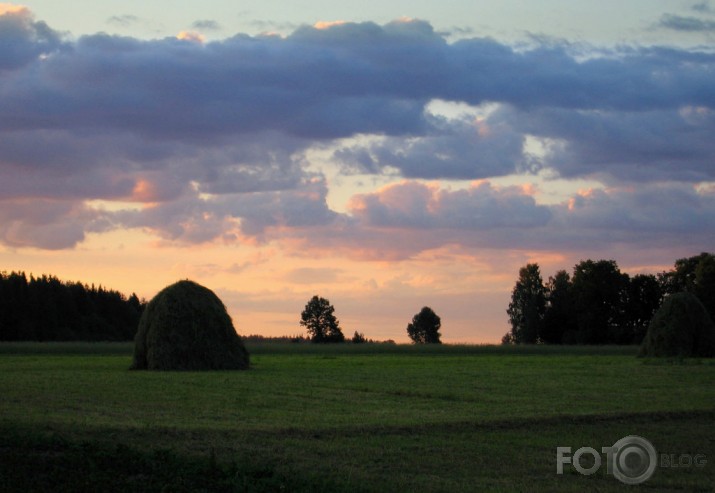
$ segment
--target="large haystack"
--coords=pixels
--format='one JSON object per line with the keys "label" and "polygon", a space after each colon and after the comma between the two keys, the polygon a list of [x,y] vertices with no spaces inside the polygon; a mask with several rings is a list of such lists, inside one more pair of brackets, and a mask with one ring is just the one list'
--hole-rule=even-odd
{"label": "large haystack", "polygon": [[684,292],[668,296],[663,302],[651,321],[640,351],[641,356],[672,357],[715,357],[715,326],[704,306],[696,296],[690,293]]}
{"label": "large haystack", "polygon": [[194,282],[185,280],[166,287],[155,296],[147,306],[140,320],[135,342],[133,369],[166,370],[214,370],[245,369],[249,368],[249,356],[240,337],[236,333],[229,315],[220,299],[210,290]]}

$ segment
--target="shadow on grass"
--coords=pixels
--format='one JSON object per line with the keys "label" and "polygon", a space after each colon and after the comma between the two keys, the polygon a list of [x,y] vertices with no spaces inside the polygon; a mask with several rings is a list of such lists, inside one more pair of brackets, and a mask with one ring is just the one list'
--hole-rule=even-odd
{"label": "shadow on grass", "polygon": [[213,451],[203,457],[189,457],[165,448],[143,450],[120,443],[71,439],[55,432],[44,433],[3,428],[0,443],[0,491],[5,492],[148,492],[231,492],[330,491],[336,489],[323,478],[306,477],[276,464],[245,461],[241,463],[218,461]]}
{"label": "shadow on grass", "polygon": [[[431,492],[492,491],[623,491],[623,485],[604,471],[589,477],[578,474],[571,467],[565,476],[555,474],[555,447],[608,446],[630,433],[645,436],[664,454],[697,453],[712,458],[715,439],[710,432],[715,410],[629,413],[518,419],[482,423],[460,422],[406,426],[354,426],[320,430],[308,429],[232,432],[183,429],[86,429],[45,427],[41,430],[0,422],[0,491],[107,492],[278,492],[282,491],[345,492],[419,491]],[[709,464],[704,468],[662,469],[642,487],[656,491],[711,491],[714,470]]]}

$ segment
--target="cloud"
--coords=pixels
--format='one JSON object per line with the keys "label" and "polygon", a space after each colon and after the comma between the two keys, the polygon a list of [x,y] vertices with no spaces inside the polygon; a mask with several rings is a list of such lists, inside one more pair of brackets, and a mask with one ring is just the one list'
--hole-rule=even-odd
{"label": "cloud", "polygon": [[137,16],[129,14],[124,15],[116,15],[112,16],[107,19],[107,23],[113,25],[121,27],[129,27],[135,24],[141,20]]}
{"label": "cloud", "polygon": [[313,227],[329,226],[340,217],[328,208],[326,201],[327,189],[325,183],[318,177],[305,180],[294,189],[213,195],[203,194],[197,189],[186,189],[182,196],[173,200],[151,204],[139,210],[124,210],[112,214],[113,225],[129,228],[141,228],[168,240],[189,244],[215,241],[236,242],[249,242],[262,241],[281,236],[283,231],[288,230],[297,235]]}
{"label": "cloud", "polygon": [[472,179],[509,175],[526,169],[528,159],[523,153],[525,136],[500,120],[500,112],[496,112],[483,119],[466,116],[450,119],[428,115],[424,116],[428,129],[424,135],[416,139],[393,137],[369,145],[355,145],[337,150],[333,158],[344,164],[349,171],[378,173],[387,168],[396,168],[404,177],[433,179],[437,178]]}
{"label": "cloud", "polygon": [[669,13],[663,14],[658,22],[657,27],[676,31],[691,33],[710,33],[715,32],[715,21],[712,16],[714,12],[709,1],[702,1],[691,6],[689,9],[697,15],[681,15]]}
{"label": "cloud", "polygon": [[659,26],[663,28],[679,31],[692,32],[715,32],[715,20],[704,19],[691,16],[683,16],[672,14],[664,14],[659,21]]}
{"label": "cloud", "polygon": [[354,197],[349,207],[352,213],[363,225],[371,227],[414,228],[423,229],[450,229],[482,232],[497,228],[522,228],[537,227],[548,222],[550,215],[548,208],[537,205],[533,197],[517,187],[498,189],[487,182],[479,182],[464,190],[444,190],[437,187],[413,181],[407,181],[402,183],[388,186],[374,193],[358,195]]}
{"label": "cloud", "polygon": [[498,187],[488,182],[478,182],[466,189],[452,190],[413,181],[405,181],[371,193],[354,196],[349,208],[353,222],[345,229],[317,230],[297,243],[296,249],[336,251],[350,257],[361,259],[404,260],[425,251],[451,245],[480,249],[575,252],[611,248],[618,245],[637,250],[680,247],[686,240],[689,244],[709,245],[715,240],[715,194],[712,188],[673,183],[644,185],[638,188],[628,187],[584,190],[557,204],[544,205],[537,202],[530,187]]}
{"label": "cloud", "polygon": [[86,233],[107,231],[111,227],[109,219],[97,211],[89,209],[81,203],[68,201],[16,199],[18,200],[0,200],[0,241],[11,247],[34,247],[51,250],[62,249],[73,247],[84,240]]}
{"label": "cloud", "polygon": [[41,56],[61,50],[63,46],[60,36],[57,32],[48,27],[46,23],[35,21],[33,15],[27,8],[6,4],[0,4],[0,77],[7,71],[19,69],[36,60]]}
{"label": "cloud", "polygon": [[403,260],[424,251],[448,245],[463,245],[471,247],[500,248],[511,242],[512,248],[529,248],[526,243],[515,243],[530,235],[532,230],[540,232],[550,223],[552,212],[548,207],[537,204],[529,188],[515,187],[497,187],[487,182],[476,182],[466,189],[453,190],[442,188],[438,185],[409,180],[384,187],[374,192],[354,196],[348,206],[348,214],[334,218],[332,228],[312,228],[309,234],[293,234],[284,232],[283,236],[291,235],[295,250],[339,252],[353,258],[378,260]]}
{"label": "cloud", "polygon": [[[630,188],[685,201],[659,213],[669,221],[665,241],[674,241],[688,212],[705,221],[713,206],[709,195],[694,190],[699,182],[714,181],[715,90],[712,83],[715,55],[707,51],[659,47],[624,47],[608,50],[551,41],[516,47],[483,37],[449,42],[426,21],[405,19],[385,24],[345,22],[299,27],[287,35],[240,35],[217,41],[171,38],[148,40],[99,34],[66,40],[23,8],[0,10],[0,198],[6,206],[0,239],[4,244],[57,248],[74,247],[89,232],[117,228],[143,228],[166,240],[180,243],[282,241],[319,248],[330,246],[374,257],[398,257],[449,243],[486,247],[549,247],[561,241],[575,245],[581,237],[597,243],[601,223],[633,236],[633,244],[656,238],[656,225],[646,222],[642,196],[626,191]],[[568,178],[597,178],[609,191],[574,197],[574,205],[546,206],[524,190],[480,182],[467,188],[451,189],[421,181],[446,179],[467,181],[541,172]],[[353,197],[347,213],[328,208],[329,183],[311,160],[311,152],[329,148],[341,174],[389,175],[407,180],[389,187]],[[429,108],[436,99],[473,108],[460,114],[436,114]],[[93,199],[134,203],[125,210],[109,212],[92,209]],[[43,223],[34,214],[50,204],[59,204]],[[615,203],[636,215],[616,214]],[[537,152],[529,146],[536,141],[543,145]],[[628,216],[628,228],[617,226]]]}
{"label": "cloud", "polygon": [[708,84],[714,57],[708,54],[648,49],[633,50],[579,62],[563,48],[538,48],[524,53],[488,39],[463,40],[450,45],[424,22],[414,21],[379,26],[371,23],[334,25],[327,29],[302,27],[286,38],[241,36],[203,45],[172,39],[145,41],[100,35],[82,37],[68,50],[34,63],[41,68],[1,82],[7,100],[19,101],[0,112],[4,116],[19,116],[23,126],[72,129],[86,127],[125,130],[151,138],[205,140],[223,135],[270,130],[315,139],[345,137],[360,133],[379,133],[389,135],[420,135],[429,129],[422,120],[424,105],[435,98],[479,104],[488,100],[523,107],[547,106],[560,108],[645,110],[713,103]]}
{"label": "cloud", "polygon": [[698,12],[705,13],[710,13],[714,12],[710,4],[709,0],[705,0],[693,5],[692,5],[691,9]]}
{"label": "cloud", "polygon": [[466,38],[464,37],[473,37],[475,34],[475,29],[469,26],[453,26],[443,33],[446,36]]}
{"label": "cloud", "polygon": [[9,13],[27,12],[28,8],[23,6],[14,4],[4,3],[0,3],[0,15],[4,15]]}
{"label": "cloud", "polygon": [[219,22],[213,20],[207,19],[202,20],[198,20],[193,22],[191,26],[194,29],[201,31],[220,31],[222,28]]}
{"label": "cloud", "polygon": [[554,232],[558,233],[563,245],[572,249],[620,244],[644,249],[658,247],[676,247],[686,241],[692,244],[712,244],[715,238],[715,195],[710,191],[698,191],[694,187],[683,184],[651,184],[636,189],[624,188],[586,191],[574,196],[567,203],[554,208]]}
{"label": "cloud", "polygon": [[205,42],[205,38],[202,34],[197,32],[192,32],[182,31],[175,37],[179,40],[191,42],[201,44]]}
{"label": "cloud", "polygon": [[551,168],[566,178],[595,177],[607,182],[623,180],[632,182],[675,181],[697,182],[715,180],[715,168],[712,164],[715,153],[715,142],[706,136],[715,133],[715,107],[703,106],[684,106],[680,108],[645,111],[623,111],[609,110],[571,111],[553,108],[546,108],[527,112],[512,112],[509,118],[516,131],[547,139],[553,143],[545,156],[540,156],[537,168]]}

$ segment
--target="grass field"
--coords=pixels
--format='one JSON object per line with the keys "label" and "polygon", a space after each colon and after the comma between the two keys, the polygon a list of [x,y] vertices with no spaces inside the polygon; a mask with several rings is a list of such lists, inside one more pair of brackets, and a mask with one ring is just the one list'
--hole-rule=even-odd
{"label": "grass field", "polygon": [[[595,491],[713,491],[715,483],[715,362],[709,360],[649,361],[636,358],[632,347],[542,347],[354,345],[265,344],[249,346],[253,368],[246,372],[129,372],[132,344],[0,344],[0,491]],[[704,454],[708,463],[698,467],[658,467],[652,478],[638,486],[624,486],[603,468],[591,476],[583,476],[567,464],[564,475],[556,475],[556,448],[589,446],[599,450],[628,435],[640,435],[651,441],[660,454],[678,458]]]}

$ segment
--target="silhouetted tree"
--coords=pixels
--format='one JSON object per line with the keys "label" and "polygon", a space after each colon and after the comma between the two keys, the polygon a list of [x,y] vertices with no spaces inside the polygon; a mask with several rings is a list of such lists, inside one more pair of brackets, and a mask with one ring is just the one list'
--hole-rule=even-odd
{"label": "silhouetted tree", "polygon": [[510,345],[514,344],[513,336],[511,330],[509,330],[502,336],[501,343],[503,345]]}
{"label": "silhouetted tree", "polygon": [[674,294],[680,292],[689,292],[695,294],[701,301],[712,318],[715,318],[715,254],[704,252],[698,255],[676,260],[673,270],[661,273],[658,278],[664,294]]}
{"label": "silhouetted tree", "polygon": [[663,295],[660,283],[654,275],[638,274],[631,278],[628,287],[627,301],[625,309],[621,338],[613,342],[624,344],[640,344],[643,340],[650,322],[662,301]]}
{"label": "silhouetted tree", "polygon": [[575,306],[577,314],[578,332],[576,342],[584,344],[603,344],[611,342],[615,339],[614,332],[621,327],[629,282],[629,275],[621,273],[616,262],[612,260],[585,260],[575,266],[572,282]]}
{"label": "silhouetted tree", "polygon": [[307,303],[304,310],[301,315],[300,325],[305,326],[311,338],[311,342],[321,343],[344,342],[344,336],[339,326],[339,323],[334,314],[334,308],[327,299],[320,297],[316,295]]}
{"label": "silhouetted tree", "polygon": [[528,344],[537,342],[546,307],[546,292],[538,265],[534,263],[521,268],[519,272],[519,277],[512,292],[512,298],[507,310],[513,339],[516,344]]}
{"label": "silhouetted tree", "polygon": [[681,292],[690,292],[694,293],[696,284],[697,275],[696,273],[698,265],[701,261],[708,258],[712,258],[715,254],[702,252],[701,254],[676,260],[674,264],[674,268],[670,271],[664,272],[659,275],[659,281],[665,294],[673,294]]}
{"label": "silhouetted tree", "polygon": [[412,322],[407,325],[407,332],[411,340],[416,344],[429,344],[427,343],[437,344],[441,344],[439,330],[441,327],[441,320],[430,307],[423,307],[420,312],[413,317]]}
{"label": "silhouetted tree", "polygon": [[351,340],[354,343],[364,343],[368,342],[364,334],[360,333],[357,331],[355,331],[353,336]]}
{"label": "silhouetted tree", "polygon": [[564,270],[560,270],[548,280],[546,287],[546,307],[539,335],[541,341],[548,344],[560,344],[575,339],[577,328],[577,318],[575,309],[571,282],[569,274]]}
{"label": "silhouetted tree", "polygon": [[694,293],[700,300],[710,315],[711,319],[715,319],[715,255],[709,254],[699,260],[695,273],[695,286]]}

